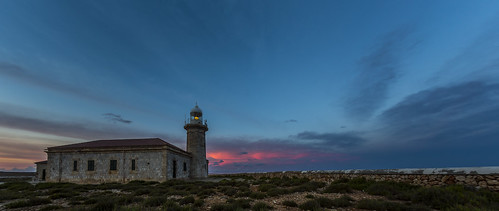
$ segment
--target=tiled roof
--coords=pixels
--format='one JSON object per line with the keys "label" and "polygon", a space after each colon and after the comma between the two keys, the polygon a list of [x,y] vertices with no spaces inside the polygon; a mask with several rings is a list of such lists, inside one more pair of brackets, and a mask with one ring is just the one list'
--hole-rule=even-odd
{"label": "tiled roof", "polygon": [[103,140],[99,140],[93,141],[74,144],[65,145],[46,148],[50,151],[55,150],[77,149],[100,148],[126,147],[134,148],[135,147],[145,147],[166,146],[178,150],[182,152],[186,152],[185,151],[173,145],[158,138],[147,138],[143,139],[125,139]]}

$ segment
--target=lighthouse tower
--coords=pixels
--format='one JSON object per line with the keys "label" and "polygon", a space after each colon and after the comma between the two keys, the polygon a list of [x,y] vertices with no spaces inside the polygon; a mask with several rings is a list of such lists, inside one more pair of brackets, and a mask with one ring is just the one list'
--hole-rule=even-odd
{"label": "lighthouse tower", "polygon": [[191,153],[192,156],[190,170],[190,178],[206,178],[208,175],[208,164],[206,158],[206,144],[205,133],[208,129],[206,121],[205,120],[203,124],[202,110],[196,105],[190,112],[190,117],[184,128],[187,132],[187,152]]}

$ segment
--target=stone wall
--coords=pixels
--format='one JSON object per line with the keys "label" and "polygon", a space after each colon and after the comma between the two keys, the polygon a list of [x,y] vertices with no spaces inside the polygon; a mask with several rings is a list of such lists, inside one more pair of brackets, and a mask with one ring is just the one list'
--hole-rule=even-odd
{"label": "stone wall", "polygon": [[[173,179],[173,167],[174,167],[173,163],[175,160],[176,164],[176,169],[175,174],[176,172],[176,177],[174,178],[189,178],[191,163],[191,157],[178,153],[172,151],[168,151],[167,154],[168,161],[167,176],[168,179]],[[184,170],[184,162],[186,167]]]}
{"label": "stone wall", "polygon": [[[127,182],[133,180],[143,180],[164,181],[167,179],[166,174],[166,150],[147,150],[137,151],[116,151],[94,152],[60,152],[48,153],[48,163],[47,182],[63,182],[86,183],[119,182]],[[117,160],[117,170],[110,170],[110,160]],[[88,160],[94,160],[94,171],[88,171]],[[135,160],[136,170],[131,169],[131,160]],[[77,169],[73,170],[74,161],[77,161]]]}
{"label": "stone wall", "polygon": [[[480,171],[467,171],[445,170],[437,172],[432,172],[428,173],[428,169],[422,169],[414,172],[418,172],[420,173],[407,172],[399,170],[369,170],[365,171],[361,170],[351,171],[313,171],[291,172],[252,173],[235,174],[231,174],[232,176],[237,175],[242,175],[252,176],[257,178],[264,177],[305,177],[315,181],[319,181],[329,183],[336,180],[344,178],[350,179],[357,178],[364,178],[369,180],[382,181],[388,181],[403,182],[411,184],[425,186],[425,187],[438,186],[457,184],[479,188],[484,188],[496,191],[499,191],[499,174],[496,170],[480,174]],[[495,169],[499,171],[499,167],[491,167]]]}
{"label": "stone wall", "polygon": [[35,178],[34,176],[35,181],[44,181],[46,179],[47,175],[47,163],[36,163],[36,169]]}
{"label": "stone wall", "polygon": [[195,124],[186,124],[184,128],[187,130],[187,152],[191,153],[192,157],[191,165],[190,174],[192,178],[205,178],[209,175],[207,175],[206,155],[206,144],[205,133],[208,129],[206,125],[193,123]]}

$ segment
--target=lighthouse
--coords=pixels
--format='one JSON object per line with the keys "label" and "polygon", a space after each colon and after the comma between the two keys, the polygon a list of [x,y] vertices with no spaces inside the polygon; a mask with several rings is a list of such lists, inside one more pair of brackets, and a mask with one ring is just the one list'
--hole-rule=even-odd
{"label": "lighthouse", "polygon": [[190,173],[190,178],[207,178],[208,174],[208,162],[206,159],[206,143],[205,134],[208,129],[206,121],[203,122],[203,118],[202,111],[197,104],[190,112],[190,116],[189,120],[185,124],[184,128],[187,132],[187,149],[186,151],[192,155]]}

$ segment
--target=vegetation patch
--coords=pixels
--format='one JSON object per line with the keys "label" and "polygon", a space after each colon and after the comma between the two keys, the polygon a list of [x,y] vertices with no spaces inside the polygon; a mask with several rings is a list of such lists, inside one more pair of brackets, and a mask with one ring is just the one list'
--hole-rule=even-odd
{"label": "vegetation patch", "polygon": [[45,211],[58,210],[63,208],[62,206],[56,205],[48,205],[43,207],[38,211]]}
{"label": "vegetation patch", "polygon": [[28,207],[51,203],[51,200],[46,198],[40,198],[37,197],[26,200],[21,200],[9,203],[5,205],[5,207],[10,209],[15,208]]}
{"label": "vegetation patch", "polygon": [[428,208],[423,206],[417,205],[409,205],[393,202],[382,200],[364,199],[357,202],[356,207],[361,209],[376,210],[398,211],[412,210],[419,211],[432,210]]}
{"label": "vegetation patch", "polygon": [[323,191],[326,193],[352,193],[353,191],[352,186],[351,188],[348,184],[342,183],[334,184],[334,183],[330,185]]}
{"label": "vegetation patch", "polygon": [[299,208],[303,210],[311,210],[313,211],[322,209],[321,208],[320,203],[315,200],[309,200],[299,205]]}
{"label": "vegetation patch", "polygon": [[155,196],[153,197],[147,198],[144,202],[144,206],[149,207],[157,207],[161,205],[167,201],[167,197]]}
{"label": "vegetation patch", "polygon": [[296,202],[288,200],[286,200],[281,203],[285,206],[292,207],[298,207],[298,204]]}
{"label": "vegetation patch", "polygon": [[273,207],[263,202],[258,202],[254,204],[252,208],[252,211],[265,211],[273,209]]}
{"label": "vegetation patch", "polygon": [[[297,207],[303,210],[320,210],[336,208],[351,208],[385,210],[499,210],[499,193],[483,189],[477,190],[473,188],[457,185],[429,188],[402,183],[384,181],[378,182],[361,178],[337,180],[328,185],[322,182],[312,181],[306,178],[292,177],[273,178],[265,177],[257,179],[246,177],[235,177],[217,182],[178,180],[170,180],[162,183],[143,181],[133,181],[126,184],[114,183],[108,183],[97,185],[81,185],[69,183],[39,183],[35,185],[26,182],[16,181],[8,182],[0,185],[0,200],[6,209],[34,209],[47,210],[68,209],[67,203],[71,210],[219,210],[269,210],[273,208],[261,200],[271,197],[279,201],[297,196],[308,201],[300,204],[291,200],[285,200],[277,207]],[[348,195],[352,192],[357,195],[376,195],[379,200],[365,200],[356,201]],[[340,198],[329,197],[334,194],[325,193],[340,193]],[[58,203],[51,205],[53,199]]]}

